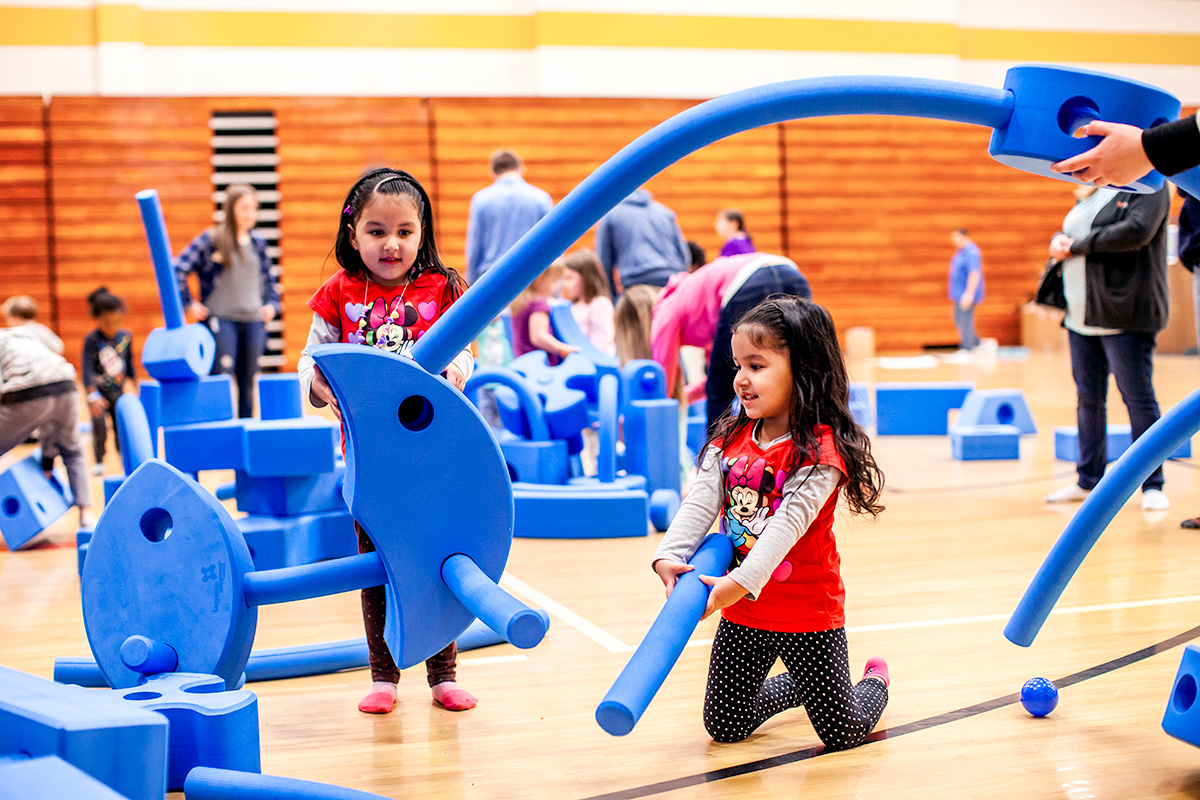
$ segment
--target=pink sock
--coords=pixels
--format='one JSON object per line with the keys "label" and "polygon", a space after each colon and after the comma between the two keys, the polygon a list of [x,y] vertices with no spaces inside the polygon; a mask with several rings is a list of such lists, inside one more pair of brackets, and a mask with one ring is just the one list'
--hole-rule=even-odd
{"label": "pink sock", "polygon": [[358,704],[358,710],[365,713],[380,714],[389,713],[393,710],[397,694],[396,684],[385,682],[375,682],[367,696]]}
{"label": "pink sock", "polygon": [[433,701],[450,711],[464,711],[475,707],[477,703],[477,698],[453,681],[445,681],[432,687]]}
{"label": "pink sock", "polygon": [[875,678],[881,680],[885,686],[890,686],[890,678],[887,663],[883,658],[877,657],[871,657],[866,662],[863,678]]}

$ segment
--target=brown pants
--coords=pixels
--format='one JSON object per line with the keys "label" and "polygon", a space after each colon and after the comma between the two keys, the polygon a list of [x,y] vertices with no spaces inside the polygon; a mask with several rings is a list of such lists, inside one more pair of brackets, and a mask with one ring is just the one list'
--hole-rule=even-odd
{"label": "brown pants", "polygon": [[[397,683],[401,674],[384,640],[384,631],[386,616],[386,590],[382,585],[361,590],[361,599],[372,680],[376,682]],[[429,687],[456,679],[457,647],[455,642],[451,642],[443,650],[425,661]],[[359,553],[375,552],[375,546],[356,521],[355,527],[358,537]]]}

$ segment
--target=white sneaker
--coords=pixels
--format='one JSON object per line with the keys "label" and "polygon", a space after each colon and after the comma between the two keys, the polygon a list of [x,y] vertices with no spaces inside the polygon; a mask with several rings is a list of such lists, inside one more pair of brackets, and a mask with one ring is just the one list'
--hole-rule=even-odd
{"label": "white sneaker", "polygon": [[1142,491],[1141,506],[1142,510],[1152,511],[1165,510],[1170,507],[1170,503],[1169,499],[1161,490],[1155,489],[1150,489]]}
{"label": "white sneaker", "polygon": [[94,476],[102,476],[104,473],[104,468],[103,464],[95,464],[90,472]]}
{"label": "white sneaker", "polygon": [[1050,503],[1057,503],[1078,502],[1083,500],[1090,494],[1090,490],[1083,488],[1076,484],[1072,484],[1061,488],[1045,496],[1045,502]]}

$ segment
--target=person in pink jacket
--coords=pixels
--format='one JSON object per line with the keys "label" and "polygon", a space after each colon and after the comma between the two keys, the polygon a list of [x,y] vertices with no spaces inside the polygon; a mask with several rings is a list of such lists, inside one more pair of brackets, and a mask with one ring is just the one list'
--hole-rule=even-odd
{"label": "person in pink jacket", "polygon": [[[708,426],[711,431],[715,422],[728,412],[734,398],[733,379],[736,372],[733,362],[731,344],[733,326],[744,313],[772,295],[784,294],[811,299],[809,283],[794,262],[782,256],[762,253],[751,253],[718,258],[698,271],[673,275],[659,296],[652,314],[651,339],[653,358],[665,368],[668,388],[675,387],[680,375],[679,349],[683,344],[705,348],[708,364],[704,393],[707,399]],[[695,391],[688,391],[688,401],[694,399]]]}

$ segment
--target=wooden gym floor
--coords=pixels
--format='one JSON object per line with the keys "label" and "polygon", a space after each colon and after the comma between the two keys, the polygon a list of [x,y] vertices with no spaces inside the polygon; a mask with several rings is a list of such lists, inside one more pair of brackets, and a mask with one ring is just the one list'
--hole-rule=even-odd
{"label": "wooden gym floor", "polygon": [[[982,360],[927,369],[893,370],[865,363],[851,365],[856,381],[971,380],[980,388],[1022,388],[1040,429],[1022,440],[1020,461],[964,462],[952,460],[948,437],[876,438],[875,450],[888,478],[887,509],[877,522],[841,518],[838,529],[847,587],[851,665],[856,674],[871,654],[889,659],[892,697],[873,741],[851,751],[823,755],[805,714],[798,710],[774,718],[743,744],[714,744],[704,733],[700,716],[713,620],[705,621],[638,726],[628,737],[611,738],[594,723],[593,711],[662,606],[662,588],[646,564],[659,538],[580,541],[514,541],[505,586],[552,616],[551,630],[539,648],[523,652],[506,645],[461,654],[459,679],[481,699],[473,711],[456,714],[432,707],[422,669],[409,670],[401,681],[398,709],[386,717],[363,716],[354,708],[370,682],[365,671],[248,685],[259,697],[263,772],[335,784],[400,798],[1010,798],[1200,798],[1200,751],[1165,734],[1159,726],[1184,644],[1200,634],[1200,533],[1179,529],[1180,520],[1200,513],[1195,461],[1170,462],[1164,467],[1172,509],[1150,517],[1132,499],[1095,546],[1031,648],[1016,647],[1001,636],[1009,615],[1075,508],[1046,506],[1042,495],[1074,478],[1073,465],[1053,460],[1053,427],[1074,424],[1074,393],[1065,353],[1036,353],[1025,360]],[[71,514],[51,527],[45,545],[18,553],[0,552],[0,664],[50,678],[55,657],[88,654],[80,610]],[[356,594],[261,609],[256,649],[352,638],[363,635]],[[1164,411],[1195,388],[1200,365],[1194,357],[1163,355],[1156,360],[1156,382]],[[1046,719],[1031,718],[1015,699],[1023,681],[1044,675],[1060,685],[1060,707]],[[1109,408],[1112,422],[1128,422],[1114,388]],[[215,486],[230,476],[205,475]],[[24,454],[6,455],[0,468]]]}

